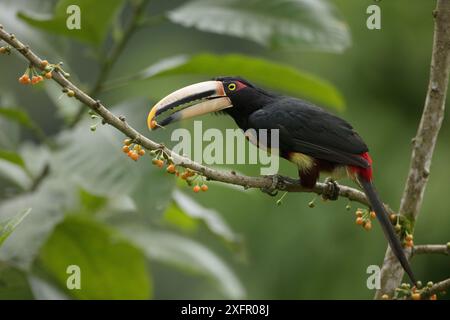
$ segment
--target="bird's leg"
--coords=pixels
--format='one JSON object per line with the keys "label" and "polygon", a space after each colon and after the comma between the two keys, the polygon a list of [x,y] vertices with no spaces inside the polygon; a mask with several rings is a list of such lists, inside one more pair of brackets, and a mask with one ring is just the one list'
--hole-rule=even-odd
{"label": "bird's leg", "polygon": [[277,184],[278,186],[279,179],[279,175],[275,175],[268,176],[272,178],[272,183],[270,187],[267,187],[261,188],[261,191],[273,197],[277,195],[278,193]]}
{"label": "bird's leg", "polygon": [[324,182],[326,185],[326,186],[322,194],[322,199],[327,200],[337,200],[339,196],[339,187],[337,183],[333,178],[329,177],[327,177]]}

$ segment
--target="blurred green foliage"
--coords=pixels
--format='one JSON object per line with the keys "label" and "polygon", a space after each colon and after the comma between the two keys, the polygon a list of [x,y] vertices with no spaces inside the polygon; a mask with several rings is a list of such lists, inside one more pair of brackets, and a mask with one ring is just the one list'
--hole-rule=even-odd
{"label": "blurred green foliage", "polygon": [[[366,288],[366,266],[382,263],[386,242],[379,228],[367,233],[354,226],[355,203],[347,212],[345,199],[331,203],[318,201],[314,209],[308,208],[310,194],[288,194],[280,206],[271,198],[255,190],[244,190],[212,181],[208,192],[193,196],[190,189],[150,164],[150,158],[144,158],[135,163],[126,158],[120,150],[124,136],[86,115],[72,130],[68,127],[79,107],[76,101],[61,95],[60,88],[49,81],[32,88],[19,85],[16,80],[28,66],[19,57],[0,56],[0,67],[4,76],[0,78],[0,224],[10,226],[0,250],[0,298],[77,299],[263,298],[268,299],[336,298],[371,298],[374,293]],[[397,208],[410,160],[410,141],[417,127],[427,86],[433,30],[433,1],[405,0],[376,2],[382,8],[382,30],[369,31],[366,27],[366,8],[374,1],[362,0],[307,1],[303,0],[273,1],[252,0],[174,1],[150,0],[145,13],[111,70],[98,97],[118,115],[124,115],[131,125],[144,133],[146,116],[152,103],[181,86],[216,76],[240,75],[268,89],[306,98],[331,108],[352,123],[369,144],[375,163],[376,184],[385,202]],[[89,91],[113,49],[121,43],[133,9],[141,0],[93,1],[73,0],[82,10],[82,29],[78,31],[65,28],[67,0],[5,0],[0,3],[0,22],[50,62],[63,61],[74,82]],[[445,186],[450,177],[448,166],[450,160],[449,129],[445,122],[436,150],[422,214],[416,228],[415,243],[447,243],[450,220],[444,216],[450,209]],[[448,276],[448,261],[438,256],[414,257],[413,267],[420,279],[437,281]],[[73,264],[81,266],[81,290],[67,290],[67,266]],[[206,115],[203,128],[235,128],[232,119]],[[151,139],[170,144],[170,129],[147,133]],[[259,174],[258,166],[235,165],[232,169],[255,175]],[[296,168],[282,160],[281,173],[296,176]],[[19,225],[19,219],[28,207],[33,209]],[[192,122],[184,122],[183,127],[192,128]],[[98,125],[94,133],[88,129],[93,125]]]}

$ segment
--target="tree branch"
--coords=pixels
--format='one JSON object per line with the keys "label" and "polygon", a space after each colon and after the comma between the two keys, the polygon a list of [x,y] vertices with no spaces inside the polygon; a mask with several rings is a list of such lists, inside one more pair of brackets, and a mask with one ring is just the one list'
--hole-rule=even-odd
{"label": "tree branch", "polygon": [[444,280],[437,283],[432,286],[427,293],[428,295],[429,296],[430,296],[437,293],[445,291],[449,289],[450,289],[450,278],[445,280]]}
{"label": "tree branch", "polygon": [[[445,104],[450,66],[450,0],[438,0],[436,9],[433,13],[435,20],[434,37],[429,84],[422,116],[416,136],[413,140],[413,148],[410,168],[400,206],[399,213],[405,215],[410,221],[414,222],[419,214],[430,172],[431,162],[437,139],[444,116]],[[388,246],[381,273],[381,290],[377,291],[375,298],[380,298],[384,294],[391,295],[402,279],[404,271]],[[411,255],[411,250],[407,250],[407,257]]]}
{"label": "tree branch", "polygon": [[450,242],[449,244],[443,245],[435,245],[431,244],[427,245],[418,245],[414,246],[412,252],[412,256],[422,254],[438,254],[449,255],[450,253]]}
{"label": "tree branch", "polygon": [[[245,188],[269,188],[273,187],[273,178],[269,176],[252,177],[238,174],[233,171],[227,172],[210,168],[195,162],[186,157],[173,152],[162,144],[153,141],[147,138],[111,112],[100,102],[84,92],[66,78],[58,69],[54,69],[52,75],[52,79],[62,87],[74,91],[74,97],[102,117],[104,122],[111,125],[133,140],[136,143],[149,150],[153,150],[160,149],[173,158],[176,163],[183,167],[188,168],[200,173],[208,179],[241,186]],[[42,59],[21,42],[13,35],[5,31],[0,24],[0,39],[6,42],[15,49],[35,67],[42,70]],[[279,176],[274,189],[290,192],[304,192],[315,193],[320,195],[326,192],[328,186],[324,183],[317,183],[313,189],[309,189],[302,187],[297,179]],[[363,192],[351,187],[339,185],[339,195],[353,201],[369,206],[369,202]]]}

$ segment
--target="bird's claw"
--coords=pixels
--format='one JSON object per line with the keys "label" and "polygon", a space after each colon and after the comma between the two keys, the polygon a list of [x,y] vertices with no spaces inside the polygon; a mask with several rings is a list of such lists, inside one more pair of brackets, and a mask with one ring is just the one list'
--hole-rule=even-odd
{"label": "bird's claw", "polygon": [[278,175],[273,175],[269,177],[273,178],[272,179],[272,183],[270,187],[267,187],[261,188],[261,191],[273,197],[277,195],[278,194],[278,190],[277,187],[279,179]]}
{"label": "bird's claw", "polygon": [[326,185],[326,186],[322,194],[322,199],[327,200],[337,200],[339,196],[339,187],[336,181],[330,177],[327,177],[324,182]]}

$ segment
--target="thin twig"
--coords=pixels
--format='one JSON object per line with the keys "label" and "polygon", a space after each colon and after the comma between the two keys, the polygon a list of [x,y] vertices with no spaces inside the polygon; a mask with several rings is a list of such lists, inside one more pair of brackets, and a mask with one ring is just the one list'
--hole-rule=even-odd
{"label": "thin twig", "polygon": [[[444,116],[445,104],[450,68],[450,0],[438,0],[436,9],[433,13],[435,20],[434,36],[429,85],[421,121],[416,136],[413,140],[413,148],[410,168],[400,206],[399,213],[414,223],[420,211],[426,186],[429,178],[431,162],[437,139]],[[384,294],[390,295],[400,283],[404,274],[403,269],[388,246],[381,273],[381,289],[377,291],[375,298],[380,298]],[[410,257],[411,249],[405,253]]]}
{"label": "thin twig", "polygon": [[450,253],[450,242],[449,244],[443,245],[430,244],[426,245],[415,245],[413,248],[412,252],[412,256],[422,254],[438,254],[449,255]]}
{"label": "thin twig", "polygon": [[430,296],[437,293],[441,292],[446,291],[450,288],[450,278],[445,280],[444,280],[434,284],[427,293]]}

